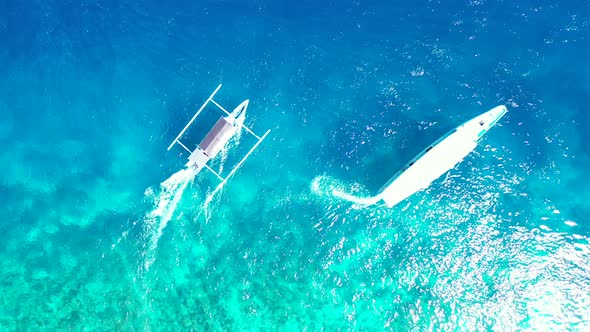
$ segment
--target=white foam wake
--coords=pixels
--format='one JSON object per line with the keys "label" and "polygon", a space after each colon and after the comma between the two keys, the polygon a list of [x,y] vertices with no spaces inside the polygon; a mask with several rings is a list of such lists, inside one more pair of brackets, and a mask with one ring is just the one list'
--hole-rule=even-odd
{"label": "white foam wake", "polygon": [[177,172],[161,183],[157,194],[151,187],[146,190],[145,195],[153,200],[154,208],[144,216],[144,235],[142,236],[147,242],[144,254],[144,267],[147,271],[155,260],[158,242],[165,228],[172,217],[188,184],[194,179],[196,172],[192,167],[188,167]]}
{"label": "white foam wake", "polygon": [[[334,197],[360,205],[371,205],[375,204],[380,200],[380,196],[366,197],[361,197],[350,194],[345,191],[348,186],[344,185],[342,182],[327,176],[318,176],[311,182],[311,189],[316,195],[327,197]],[[357,191],[362,191],[363,189],[360,185],[356,184],[351,188]]]}
{"label": "white foam wake", "polygon": [[380,197],[379,196],[367,197],[359,197],[336,189],[331,192],[333,196],[353,203],[361,205],[373,205],[377,203],[380,199]]}

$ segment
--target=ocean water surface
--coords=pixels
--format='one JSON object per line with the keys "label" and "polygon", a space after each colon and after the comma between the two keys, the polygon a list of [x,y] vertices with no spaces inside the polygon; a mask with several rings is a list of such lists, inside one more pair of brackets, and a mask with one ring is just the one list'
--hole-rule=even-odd
{"label": "ocean water surface", "polygon": [[[193,331],[442,330],[590,330],[590,190],[587,181],[589,158],[586,102],[590,93],[590,7],[586,1],[295,1],[291,2],[210,0],[170,4],[164,1],[0,1],[0,202],[0,329],[22,331],[51,330]],[[167,146],[218,84],[224,84],[216,99],[229,109],[250,98],[246,124],[259,133],[271,128],[271,134],[218,195],[210,196],[217,180],[209,173],[194,174],[184,168],[187,155],[178,146],[167,152]],[[420,150],[460,123],[499,104],[505,104],[510,111],[482,140],[476,150],[445,176],[393,208],[356,206],[329,195],[334,188],[365,195],[372,194]],[[226,174],[255,141],[243,132],[212,166]],[[207,107],[203,123],[185,138],[194,148],[204,128],[220,114]]]}

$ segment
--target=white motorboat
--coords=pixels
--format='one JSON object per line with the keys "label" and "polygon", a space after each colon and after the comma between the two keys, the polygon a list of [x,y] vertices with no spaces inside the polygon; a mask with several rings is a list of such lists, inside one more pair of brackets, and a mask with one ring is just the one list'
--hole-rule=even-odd
{"label": "white motorboat", "polygon": [[409,162],[384,185],[376,196],[365,198],[360,198],[338,191],[333,191],[335,196],[365,205],[371,205],[383,201],[388,207],[392,207],[418,191],[426,188],[435,180],[453,168],[471,152],[475,149],[480,138],[506,114],[507,110],[504,105],[500,105],[464,123],[451,131],[427,147]]}

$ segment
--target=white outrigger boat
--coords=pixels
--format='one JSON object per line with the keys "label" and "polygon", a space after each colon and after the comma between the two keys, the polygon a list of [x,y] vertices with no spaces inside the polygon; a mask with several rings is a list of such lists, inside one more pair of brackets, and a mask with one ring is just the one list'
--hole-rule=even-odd
{"label": "white outrigger boat", "polygon": [[338,191],[333,191],[335,196],[364,205],[372,205],[382,201],[389,207],[392,207],[418,191],[426,188],[435,180],[453,168],[476,148],[479,139],[506,114],[507,110],[504,105],[500,105],[462,124],[439,139],[422,151],[407,164],[384,185],[376,196],[365,198],[360,198]]}
{"label": "white outrigger boat", "polygon": [[[167,148],[168,152],[175,144],[179,145],[189,153],[187,166],[193,168],[196,176],[202,169],[207,169],[217,177],[220,181],[219,185],[210,195],[212,196],[220,190],[242,165],[251,154],[262,142],[270,132],[268,129],[262,136],[260,136],[243,124],[247,108],[249,104],[248,98],[240,104],[230,113],[213,98],[220,89],[222,85],[220,84],[198,110],[182,130]],[[209,160],[214,159],[217,155],[237,132],[241,127],[258,140],[241,160],[234,166],[227,176],[223,177],[208,165]],[[194,150],[190,149],[180,140],[187,130],[210,102],[219,108],[225,115],[219,118],[219,119]]]}

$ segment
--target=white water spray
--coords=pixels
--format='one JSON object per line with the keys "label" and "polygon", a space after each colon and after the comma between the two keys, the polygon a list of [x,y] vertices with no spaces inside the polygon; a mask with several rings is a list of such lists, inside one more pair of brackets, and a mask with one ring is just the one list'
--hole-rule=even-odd
{"label": "white water spray", "polygon": [[[316,194],[322,196],[334,197],[354,203],[363,206],[376,204],[380,200],[380,196],[366,197],[359,197],[345,192],[348,186],[345,185],[341,182],[333,178],[326,176],[318,176],[311,182],[311,190]],[[356,184],[352,187],[357,191],[362,191],[363,189],[360,185]]]}
{"label": "white water spray", "polygon": [[333,196],[353,203],[361,205],[373,205],[377,203],[381,198],[379,196],[367,197],[358,197],[342,191],[336,189],[331,192]]}
{"label": "white water spray", "polygon": [[161,183],[157,194],[151,187],[146,190],[145,195],[153,199],[154,207],[151,211],[146,214],[144,218],[144,240],[147,240],[146,247],[144,254],[144,267],[147,271],[155,260],[155,254],[159,239],[162,235],[165,228],[172,217],[188,184],[192,181],[197,173],[195,169],[190,166],[177,172]]}

